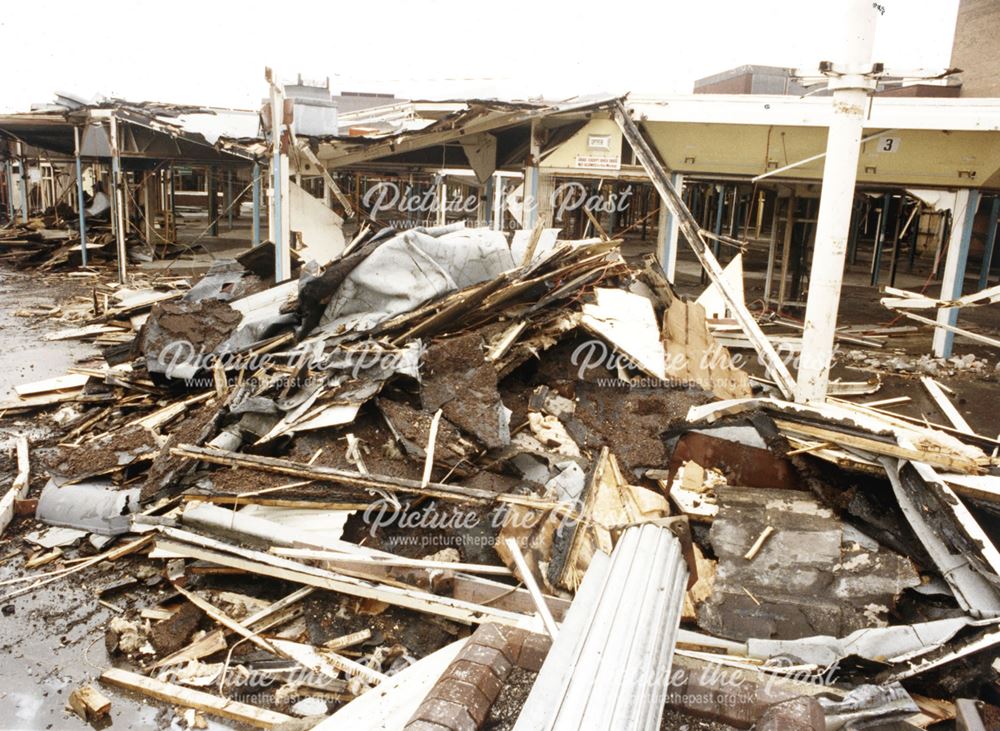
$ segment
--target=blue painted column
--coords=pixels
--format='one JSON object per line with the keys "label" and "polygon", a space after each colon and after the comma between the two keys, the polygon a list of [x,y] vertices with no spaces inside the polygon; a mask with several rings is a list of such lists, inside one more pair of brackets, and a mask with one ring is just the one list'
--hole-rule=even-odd
{"label": "blue painted column", "polygon": [[[726,190],[726,186],[722,185],[719,194],[714,231],[715,235],[720,235],[722,231],[723,219],[725,204]],[[712,244],[714,256],[718,259],[721,251],[721,243],[716,239]]]}
{"label": "blue painted column", "polygon": [[997,235],[998,217],[1000,217],[1000,196],[993,196],[990,215],[986,231],[983,259],[980,274],[978,285],[978,289],[985,289],[987,286]]}
{"label": "blue painted column", "polygon": [[882,253],[888,224],[889,212],[892,197],[890,193],[886,193],[883,197],[883,201],[876,238],[871,269],[871,276],[870,283],[872,287],[877,286],[879,279]]}
{"label": "blue painted column", "polygon": [[848,259],[851,265],[856,263],[857,244],[864,211],[864,206],[856,201],[852,206],[852,219],[849,236],[848,245]]}
{"label": "blue painted column", "polygon": [[78,127],[74,127],[75,157],[76,182],[80,241],[81,245],[81,254],[82,266],[87,266],[88,262],[87,235],[85,213],[82,171],[82,164],[80,152],[80,132]]}
{"label": "blue painted column", "polygon": [[[940,299],[947,301],[958,299],[962,294],[974,220],[980,197],[979,191],[965,189],[957,191],[952,226],[942,281]],[[942,328],[936,328],[933,340],[933,350],[937,357],[946,358],[951,356],[953,346],[954,334]],[[959,308],[940,308],[937,315],[937,323],[955,327],[958,319]]]}
{"label": "blue painted column", "polygon": [[252,170],[252,204],[253,208],[252,221],[252,246],[256,247],[260,242],[261,194],[261,184],[260,167],[259,163],[255,161]]}

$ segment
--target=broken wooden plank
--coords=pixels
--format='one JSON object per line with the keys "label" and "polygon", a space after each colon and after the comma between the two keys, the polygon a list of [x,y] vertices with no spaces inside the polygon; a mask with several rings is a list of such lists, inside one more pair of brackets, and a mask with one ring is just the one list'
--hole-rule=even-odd
{"label": "broken wooden plank", "polygon": [[966,295],[953,300],[947,300],[937,299],[920,294],[887,286],[883,291],[894,296],[880,299],[881,304],[891,309],[926,309],[957,308],[1000,302],[1000,284]]}
{"label": "broken wooden plank", "polygon": [[722,401],[689,408],[688,422],[714,421],[722,416],[745,412],[753,407],[773,412],[780,429],[794,435],[808,437],[810,441],[827,441],[868,452],[930,463],[954,471],[978,475],[994,461],[978,447],[970,445],[941,430],[918,426],[896,415],[844,401],[803,404],[767,398]]}
{"label": "broken wooden plank", "polygon": [[48,341],[54,341],[70,339],[78,339],[98,335],[112,333],[125,333],[129,332],[127,328],[110,325],[98,325],[89,325],[81,327],[71,328],[45,334],[42,339]]}
{"label": "broken wooden plank", "polygon": [[138,692],[144,695],[173,704],[189,707],[213,715],[245,723],[258,728],[270,729],[282,724],[292,722],[294,718],[287,715],[165,682],[117,668],[109,668],[99,677],[102,683]]}
{"label": "broken wooden plank", "polygon": [[21,397],[33,396],[47,393],[71,391],[80,391],[89,379],[89,376],[81,374],[69,374],[22,384],[14,387],[15,392]]}
{"label": "broken wooden plank", "polygon": [[[913,417],[880,408],[872,403],[854,403],[833,397],[829,397],[828,402],[844,405],[849,405],[864,411],[870,411],[873,415],[889,417],[894,420],[908,423],[917,427],[926,428],[946,433],[956,437],[969,438],[969,441],[975,442],[979,447],[985,449],[990,448],[995,449],[1000,448],[1000,440],[978,434],[966,435],[949,425],[929,421],[926,417]],[[910,397],[902,397],[906,401],[910,401]]]}
{"label": "broken wooden plank", "polygon": [[[323,178],[326,185],[331,191],[343,207],[346,218],[353,218],[355,214],[353,207],[349,199],[344,193],[328,171],[326,167],[318,158],[309,145],[308,141],[304,140],[296,145],[296,149],[308,159],[319,171]],[[340,256],[346,256],[347,252],[350,247],[346,247]],[[351,246],[355,243],[352,239]]]}
{"label": "broken wooden plank", "polygon": [[335,638],[324,643],[322,648],[334,651],[355,645],[368,640],[372,634],[371,630],[366,628],[362,630]]}
{"label": "broken wooden plank", "polygon": [[540,589],[515,538],[507,538],[505,542],[509,553],[516,565],[522,581],[536,603],[537,610],[542,619],[546,632],[554,641],[558,635],[558,628],[550,612]]}
{"label": "broken wooden plank", "polygon": [[313,729],[316,731],[341,731],[345,729],[402,729],[416,711],[433,685],[466,644],[468,638],[462,638],[423,658],[402,670],[341,708]]}
{"label": "broken wooden plank", "polygon": [[421,481],[421,489],[426,489],[430,481],[433,466],[434,454],[436,446],[437,436],[440,421],[442,414],[442,409],[438,408],[432,418],[428,434],[428,439],[427,446],[425,450],[425,459]]}
{"label": "broken wooden plank", "polygon": [[876,439],[860,434],[851,434],[814,425],[783,419],[774,419],[776,426],[784,433],[801,435],[851,448],[859,449],[869,453],[879,454],[912,461],[921,460],[951,470],[979,471],[977,466],[960,457],[941,452],[937,453]]}
{"label": "broken wooden plank", "polygon": [[30,592],[36,589],[106,560],[113,561],[147,546],[153,541],[154,535],[147,535],[101,554],[85,558],[72,566],[32,577],[33,576],[22,577],[0,581],[0,586],[32,579],[37,579],[33,584],[0,597],[0,601],[6,601]]}
{"label": "broken wooden plank", "polygon": [[895,397],[877,400],[868,402],[864,402],[860,405],[872,408],[870,407],[886,406],[909,402],[912,399],[908,396],[898,396],[900,397]]}
{"label": "broken wooden plank", "polygon": [[763,546],[768,537],[774,532],[773,526],[767,525],[744,556],[745,560],[750,561],[754,558]]}
{"label": "broken wooden plank", "polygon": [[663,315],[662,336],[666,359],[665,371],[668,378],[693,382],[720,398],[734,398],[748,396],[752,393],[748,375],[734,364],[731,355],[708,329],[703,307],[696,303],[687,302],[677,299],[666,308]]}
{"label": "broken wooden plank", "polygon": [[504,356],[527,326],[527,320],[519,320],[508,327],[493,343],[490,347],[485,357],[489,362],[495,362]]}
{"label": "broken wooden plank", "polygon": [[88,683],[73,690],[67,700],[67,707],[88,723],[93,723],[107,716],[111,708],[111,700],[102,694]]}
{"label": "broken wooden plank", "polygon": [[373,566],[415,568],[443,571],[461,571],[477,574],[511,576],[511,571],[505,566],[496,566],[485,564],[477,564],[419,559],[413,559],[401,556],[383,555],[365,555],[346,551],[318,550],[303,548],[290,548],[276,547],[270,549],[270,553],[290,558],[320,560],[335,564],[368,564]]}
{"label": "broken wooden plank", "polygon": [[[921,460],[935,466],[956,470],[963,470],[972,473],[979,473],[981,469],[980,463],[972,462],[960,454],[951,454],[944,451],[936,451],[923,446],[907,444],[902,439],[900,443],[892,443],[858,434],[851,434],[790,420],[775,419],[775,424],[784,432],[808,436],[837,444],[843,447],[858,449],[871,454],[877,454],[912,460]],[[981,465],[988,464],[984,459]]]}
{"label": "broken wooden plank", "polygon": [[169,404],[146,415],[132,422],[150,430],[155,430],[168,423],[181,414],[186,412],[193,406],[208,400],[214,395],[211,391],[190,397],[181,401]]}
{"label": "broken wooden plank", "polygon": [[492,492],[488,490],[431,482],[424,488],[419,480],[359,473],[320,465],[314,465],[258,455],[248,454],[185,444],[171,449],[172,454],[215,464],[243,467],[313,480],[319,480],[366,488],[377,488],[381,490],[406,492],[459,501],[485,503],[503,502],[543,508],[556,506],[552,502],[528,496]]}
{"label": "broken wooden plank", "polygon": [[0,403],[0,413],[5,412],[11,413],[30,409],[39,408],[76,400],[81,394],[80,390],[52,392],[7,400]]}
{"label": "broken wooden plank", "polygon": [[1000,347],[1000,340],[983,335],[948,324],[939,322],[907,311],[900,311],[899,314],[913,320],[939,328],[960,336],[965,337],[971,340],[995,347]]}
{"label": "broken wooden plank", "polygon": [[243,548],[175,528],[159,527],[159,531],[167,538],[157,538],[157,546],[175,554],[313,586],[443,616],[468,624],[476,624],[489,621],[535,630],[538,621],[531,616],[421,591],[382,584],[299,563],[265,553]]}
{"label": "broken wooden plank", "polygon": [[337,679],[341,671],[349,675],[359,677],[372,684],[377,685],[387,679],[386,675],[340,655],[331,650],[320,651],[310,645],[277,639],[270,640],[280,654],[294,660],[304,667],[316,673],[332,679]]}
{"label": "broken wooden plank", "polygon": [[974,436],[975,433],[944,392],[942,387],[938,382],[931,378],[923,375],[920,380],[923,385],[937,405],[957,431]]}
{"label": "broken wooden plank", "polygon": [[15,515],[15,501],[22,500],[26,497],[30,474],[29,446],[26,436],[17,436],[15,440],[16,459],[18,472],[10,487],[0,500],[0,536]]}
{"label": "broken wooden plank", "polygon": [[24,564],[24,569],[34,569],[48,564],[60,558],[63,554],[62,548],[55,547],[47,553],[42,552],[28,559]]}
{"label": "broken wooden plank", "polygon": [[157,661],[152,667],[156,668],[179,664],[184,664],[190,661],[199,659],[228,648],[224,630],[214,630],[183,648]]}
{"label": "broken wooden plank", "polygon": [[233,619],[214,605],[198,595],[175,584],[174,589],[196,606],[207,614],[210,618],[264,650],[276,655],[281,653],[267,640],[259,636],[239,622]]}

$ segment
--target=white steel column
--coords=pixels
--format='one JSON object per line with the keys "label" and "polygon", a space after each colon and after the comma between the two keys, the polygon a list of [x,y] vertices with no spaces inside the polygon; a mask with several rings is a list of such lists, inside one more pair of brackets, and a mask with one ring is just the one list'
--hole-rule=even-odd
{"label": "white steel column", "polygon": [[446,182],[445,184],[444,170],[439,173],[437,180],[436,190],[435,225],[442,226],[446,224],[448,193]]}
{"label": "white steel column", "polygon": [[[679,222],[676,216],[672,215],[668,207],[661,201],[658,219],[657,238],[657,256],[668,281],[675,282],[677,254],[680,242]],[[671,176],[671,183],[678,194],[682,194],[683,174],[674,172]]]}
{"label": "white steel column", "polygon": [[76,197],[78,212],[78,222],[81,247],[81,260],[83,268],[88,265],[88,255],[86,225],[86,214],[84,197],[81,154],[80,139],[80,128],[75,126],[74,131],[75,170],[76,176]]}
{"label": "white steel column", "polygon": [[796,402],[823,401],[826,397],[851,216],[864,119],[870,91],[874,88],[871,60],[876,10],[870,0],[851,0],[830,7],[844,26],[844,64],[822,69],[833,75],[828,87],[833,90],[831,120],[829,129],[802,344],[802,354],[796,382]]}
{"label": "white steel column", "polygon": [[504,198],[506,189],[504,176],[500,173],[494,173],[492,180],[494,181],[493,190],[491,225],[491,230],[504,231]]}
{"label": "white steel column", "polygon": [[524,169],[523,187],[522,228],[530,230],[534,228],[538,213],[538,182],[541,147],[539,136],[538,119],[531,121],[529,148],[529,152]]}
{"label": "white steel column", "polygon": [[121,169],[120,146],[117,117],[113,111],[109,119],[109,135],[112,165],[112,198],[111,203],[114,207],[113,227],[116,239],[118,272],[119,282],[124,284],[127,274],[127,263],[126,232],[127,222],[125,210],[124,187],[123,174]]}
{"label": "white steel column", "polygon": [[28,175],[26,161],[24,157],[21,142],[16,142],[18,160],[19,178],[19,205],[22,222],[27,223],[29,219],[29,196]]}
{"label": "white steel column", "polygon": [[271,193],[269,217],[269,228],[272,240],[275,246],[275,282],[282,282],[291,275],[289,203],[289,182],[288,159],[285,149],[284,126],[284,93],[271,69],[266,69],[265,76],[270,88],[271,125]]}

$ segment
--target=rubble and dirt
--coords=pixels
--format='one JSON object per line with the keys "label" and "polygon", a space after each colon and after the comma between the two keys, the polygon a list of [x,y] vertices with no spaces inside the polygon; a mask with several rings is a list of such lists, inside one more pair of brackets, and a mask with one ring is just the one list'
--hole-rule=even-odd
{"label": "rubble and dirt", "polygon": [[[42,383],[9,398],[5,428],[23,430],[31,413],[46,433],[31,433],[26,496],[13,495],[0,566],[5,651],[42,671],[42,680],[12,684],[19,717],[35,725],[46,712],[57,726],[83,721],[45,700],[31,706],[31,690],[61,695],[94,680],[112,701],[111,724],[169,725],[205,717],[275,729],[306,715],[310,727],[331,728],[375,697],[386,728],[532,728],[520,712],[545,661],[553,661],[545,613],[559,626],[584,594],[587,569],[611,555],[633,524],[653,524],[669,531],[691,579],[676,592],[658,592],[644,608],[678,618],[674,666],[683,670],[684,693],[651,682],[658,729],[743,727],[805,705],[829,719],[845,710],[898,722],[900,703],[917,705],[903,727],[928,728],[954,717],[957,694],[981,700],[987,716],[1000,698],[991,662],[1000,646],[1000,557],[995,547],[1000,489],[993,431],[936,427],[949,418],[867,406],[862,401],[894,396],[921,374],[951,383],[961,411],[963,384],[991,384],[996,374],[981,355],[937,360],[869,350],[846,354],[840,367],[883,370],[881,392],[805,406],[785,402],[754,365],[742,371],[715,341],[699,307],[621,256],[618,240],[562,241],[518,266],[497,233],[451,228],[422,230],[415,241],[438,256],[426,290],[375,296],[372,256],[406,272],[414,243],[400,234],[362,240],[353,254],[274,285],[238,264],[217,267],[199,282],[133,282],[126,288],[96,282],[71,319],[50,325],[79,330],[72,343],[104,346],[106,358],[62,368],[72,380]],[[26,537],[52,528],[35,520],[35,501],[51,477],[68,501],[85,492],[83,481],[99,475],[116,491],[140,490],[140,503],[124,536],[80,532],[41,567],[24,566],[45,554]],[[876,659],[847,657],[825,666],[785,653],[754,657],[753,640],[838,640],[859,630],[902,628],[945,617],[970,620],[949,638],[903,652],[890,642]],[[597,289],[642,297],[653,316],[627,329]],[[505,671],[486,676],[488,703],[459,671],[487,657]],[[177,370],[149,366],[180,340],[198,353]],[[476,267],[454,252],[467,244],[490,254]],[[42,657],[51,648],[60,664],[82,655],[88,664],[62,670]],[[517,643],[526,666],[511,661],[497,637]],[[849,695],[872,685],[892,689],[895,706],[874,693]],[[712,367],[677,366],[676,355],[696,361],[712,353]],[[129,712],[126,688],[154,703]],[[7,486],[18,478],[17,457],[2,463]],[[636,650],[630,669],[653,668],[653,659]],[[829,703],[776,703],[827,693]],[[585,327],[587,315],[614,327]]]}

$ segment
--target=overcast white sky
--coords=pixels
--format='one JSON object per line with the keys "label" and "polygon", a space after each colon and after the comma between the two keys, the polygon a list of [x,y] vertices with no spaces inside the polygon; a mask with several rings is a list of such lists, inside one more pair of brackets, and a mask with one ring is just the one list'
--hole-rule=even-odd
{"label": "overcast white sky", "polygon": [[[100,0],[91,3],[32,0],[5,3],[0,19],[0,47],[7,64],[0,93],[0,111],[26,111],[32,102],[48,102],[57,89],[89,98],[102,93],[137,101],[152,100],[256,109],[266,92],[263,67],[274,66],[282,77],[330,78],[333,91],[381,91],[412,98],[569,96],[601,92],[657,94],[690,93],[694,79],[747,63],[813,68],[820,59],[836,60],[837,0],[623,0],[553,3],[542,0],[502,0],[490,3],[437,0],[348,0],[344,2],[214,2],[210,0]],[[949,61],[958,0],[878,0],[885,10],[878,22],[874,59],[894,68],[945,67]]]}

